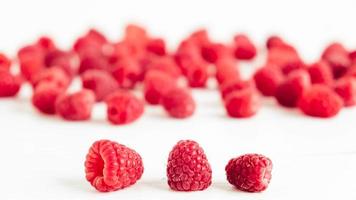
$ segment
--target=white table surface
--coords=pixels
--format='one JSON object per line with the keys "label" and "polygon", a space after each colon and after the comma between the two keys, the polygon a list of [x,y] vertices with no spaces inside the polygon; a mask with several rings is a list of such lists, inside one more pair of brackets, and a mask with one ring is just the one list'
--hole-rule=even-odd
{"label": "white table surface", "polygon": [[[36,112],[30,104],[30,88],[26,85],[16,99],[0,99],[0,148],[1,164],[0,199],[31,199],[42,200],[63,199],[68,200],[93,199],[242,199],[298,200],[303,199],[334,199],[352,200],[356,199],[356,108],[344,109],[336,118],[323,120],[306,117],[296,110],[282,109],[272,100],[265,100],[262,108],[256,116],[250,119],[230,119],[226,117],[217,92],[213,90],[193,90],[198,106],[196,114],[188,120],[176,120],[168,118],[160,107],[147,107],[144,116],[135,123],[125,126],[112,126],[105,119],[105,106],[100,104],[95,107],[92,120],[87,122],[66,122],[56,117],[47,117]],[[61,46],[68,46],[73,39],[90,25],[99,27],[113,39],[118,38],[124,25],[131,21],[137,21],[147,25],[153,33],[163,35],[172,46],[192,29],[201,26],[209,27],[214,38],[225,39],[238,31],[247,31],[260,45],[268,34],[275,33],[283,34],[298,47],[307,60],[315,59],[326,42],[335,39],[341,39],[349,47],[356,47],[356,30],[353,25],[356,14],[353,10],[356,6],[355,1],[271,1],[178,1],[174,2],[162,1],[75,1],[14,1],[1,2],[0,23],[0,50],[13,55],[19,46],[34,39],[38,34],[47,33],[53,35]],[[84,159],[90,145],[97,139],[111,139],[135,149],[142,155],[145,169],[142,179],[135,185],[125,190],[109,193],[97,193],[84,178]],[[167,156],[174,144],[180,139],[195,139],[204,148],[213,169],[213,184],[206,191],[189,193],[172,192],[168,187],[165,176]],[[239,192],[226,182],[224,167],[230,158],[250,152],[262,153],[270,157],[274,163],[273,175],[270,186],[265,192],[256,194]],[[255,69],[251,64],[244,64],[243,69],[248,74]]]}

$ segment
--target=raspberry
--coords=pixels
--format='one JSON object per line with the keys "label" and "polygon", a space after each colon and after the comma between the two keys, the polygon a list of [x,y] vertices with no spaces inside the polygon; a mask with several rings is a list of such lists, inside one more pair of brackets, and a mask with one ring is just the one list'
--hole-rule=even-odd
{"label": "raspberry", "polygon": [[323,85],[320,85],[316,84],[306,90],[301,97],[298,104],[299,108],[307,115],[315,117],[327,118],[335,116],[340,110],[343,106],[343,102],[341,98],[333,91],[328,87]]}
{"label": "raspberry", "polygon": [[19,50],[18,55],[21,73],[27,80],[31,80],[34,75],[40,71],[45,67],[44,62],[44,56],[43,51],[40,47],[32,45],[33,46],[26,46]]}
{"label": "raspberry", "polygon": [[235,91],[231,93],[225,97],[225,108],[227,112],[227,113],[230,117],[239,118],[245,118],[250,117],[256,114],[260,106],[260,99],[258,93],[253,89],[249,88],[238,91]]}
{"label": "raspberry", "polygon": [[151,70],[149,71],[148,71],[145,77],[144,84],[144,94],[146,102],[155,105],[160,103],[163,95],[165,94],[174,87],[176,86],[175,80],[172,80],[172,77],[163,72],[156,70]]}
{"label": "raspberry", "polygon": [[283,74],[287,75],[291,72],[295,70],[301,69],[305,69],[305,64],[304,64],[295,48],[287,44],[285,45],[279,46],[269,49],[267,57],[267,63],[279,67]]}
{"label": "raspberry", "polygon": [[199,145],[197,142],[190,140],[181,140],[174,146],[169,155],[167,167],[167,173],[168,183],[169,187],[173,190],[180,191],[197,191],[204,190],[210,186],[212,177],[212,171],[209,163],[203,149]]}
{"label": "raspberry", "polygon": [[63,88],[67,88],[69,85],[71,80],[70,79],[66,73],[60,68],[52,67],[54,68],[47,68],[34,75],[32,80],[31,82],[34,87],[36,87],[40,82],[44,81],[48,82],[52,82],[56,84],[59,87]]}
{"label": "raspberry", "polygon": [[220,90],[222,98],[224,99],[230,94],[236,91],[240,91],[246,89],[255,89],[255,86],[253,82],[249,80],[244,81],[242,80],[238,80],[234,81],[231,81],[223,83],[225,84],[220,85]]}
{"label": "raspberry", "polygon": [[83,52],[87,52],[89,49],[94,50],[92,49],[96,49],[96,51],[100,51],[102,46],[108,43],[108,41],[104,35],[97,30],[93,29],[90,29],[85,35],[81,37],[76,40],[73,46],[73,50],[76,52],[81,56]]}
{"label": "raspberry", "polygon": [[43,81],[37,85],[37,86],[34,91],[32,98],[32,104],[41,112],[45,114],[55,114],[55,104],[58,97],[63,94],[65,90],[63,87],[59,87],[55,82]]}
{"label": "raspberry", "polygon": [[147,51],[155,54],[159,56],[163,56],[166,55],[166,47],[164,40],[160,38],[156,38],[158,39],[150,39],[148,42],[146,47]]}
{"label": "raspberry", "polygon": [[56,50],[57,48],[54,42],[50,37],[46,36],[41,36],[43,37],[40,37],[37,41],[36,45],[42,48],[44,51],[46,53]]}
{"label": "raspberry", "polygon": [[5,54],[1,53],[0,54],[0,70],[4,70],[9,71],[11,66],[11,61]]}
{"label": "raspberry", "polygon": [[77,74],[79,66],[79,59],[76,54],[73,53],[75,52],[69,52],[58,50],[54,50],[56,51],[49,52],[45,57],[45,65],[48,67],[55,67],[60,68],[65,71],[68,75],[68,76],[72,77]]}
{"label": "raspberry", "polygon": [[345,107],[346,106],[352,106],[356,104],[356,79],[353,77],[343,77],[336,81],[334,88],[335,92],[343,99]]}
{"label": "raspberry", "polygon": [[186,74],[186,77],[188,81],[190,87],[205,87],[209,76],[208,74],[208,70],[206,65],[202,63],[191,63],[190,67]]}
{"label": "raspberry", "polygon": [[230,59],[222,59],[216,62],[216,76],[217,82],[221,85],[227,82],[230,82],[240,80],[240,73],[237,67],[237,63],[234,60]]}
{"label": "raspberry", "polygon": [[234,37],[234,52],[235,58],[243,60],[248,60],[252,59],[256,56],[257,50],[255,46],[247,36],[243,34],[239,34]]}
{"label": "raspberry", "polygon": [[308,68],[308,72],[310,76],[312,84],[322,84],[331,85],[333,82],[333,75],[331,70],[330,67],[327,62],[323,61],[320,61],[313,64]]}
{"label": "raspberry", "polygon": [[263,155],[257,154],[247,154],[231,159],[228,163],[225,168],[226,173],[228,182],[233,185],[238,189],[242,191],[251,192],[260,192],[265,190],[270,182],[271,178],[271,173],[273,165],[271,160],[267,157]]}
{"label": "raspberry", "polygon": [[108,140],[99,140],[94,143],[90,148],[85,161],[85,172],[87,181],[97,190],[101,192],[107,192],[114,191],[128,187],[136,183],[141,177],[143,173],[144,168],[141,156],[134,150],[127,147],[119,143]]}
{"label": "raspberry", "polygon": [[112,76],[111,74],[105,71],[92,69],[93,70],[88,70],[81,75],[82,84],[83,88],[89,89],[93,91],[94,92],[96,97],[96,101],[100,101],[104,100],[106,96],[112,93],[117,89],[118,89],[118,85],[116,81]]}
{"label": "raspberry", "polygon": [[174,78],[177,78],[181,76],[181,72],[179,66],[177,66],[177,65],[172,57],[167,56],[163,56],[161,57],[157,57],[151,60],[149,64],[147,65],[147,69],[148,71],[153,70],[158,70],[164,72]]}
{"label": "raspberry", "polygon": [[105,101],[106,101],[107,107],[107,116],[109,121],[114,124],[119,124],[119,125],[131,123],[139,118],[143,114],[144,110],[144,106],[143,102],[131,93],[132,92],[120,90],[109,95]]}
{"label": "raspberry", "polygon": [[93,106],[94,106],[95,101],[95,97],[94,93],[90,90],[89,90],[84,89],[80,91],[72,94],[64,95],[59,96],[56,101],[56,111],[63,119],[73,121],[87,120],[90,119]]}
{"label": "raspberry", "polygon": [[0,70],[0,97],[11,97],[17,95],[20,89],[21,85],[21,79],[19,76],[15,76],[13,75],[8,71]]}
{"label": "raspberry", "polygon": [[195,102],[193,98],[189,92],[185,89],[181,88],[173,88],[164,95],[163,96],[162,101],[161,103],[166,111],[171,117],[176,118],[186,118],[192,116],[195,110],[196,106]]}
{"label": "raspberry", "polygon": [[124,41],[129,43],[135,50],[138,50],[146,45],[148,41],[148,36],[146,31],[144,28],[137,25],[131,24],[127,25],[125,31]]}
{"label": "raspberry", "polygon": [[351,65],[351,61],[349,57],[349,53],[348,52],[342,44],[338,43],[334,43],[330,44],[324,51],[322,55],[322,59],[328,62],[331,67],[334,77],[335,78],[339,78],[345,74],[347,72],[347,68]]}
{"label": "raspberry", "polygon": [[354,50],[349,53],[349,57],[353,64],[356,64],[356,50]]}
{"label": "raspberry", "polygon": [[83,73],[88,70],[93,69],[106,70],[109,68],[109,64],[107,59],[101,54],[93,53],[86,53],[80,57],[79,74]]}
{"label": "raspberry", "polygon": [[203,57],[205,61],[212,63],[216,63],[218,60],[226,58],[229,58],[233,56],[232,53],[232,49],[222,44],[218,43],[209,43],[203,46],[202,45],[201,51],[202,57]]}
{"label": "raspberry", "polygon": [[309,74],[305,71],[301,70],[297,70],[299,71],[292,72],[283,83],[280,84],[277,88],[275,96],[279,104],[286,107],[296,107],[299,98],[302,94],[304,90],[308,88],[310,85],[310,79]]}
{"label": "raspberry", "polygon": [[278,47],[286,45],[286,44],[281,37],[274,35],[275,36],[271,36],[267,39],[266,44],[267,49],[272,49],[270,48]]}
{"label": "raspberry", "polygon": [[274,96],[276,92],[278,85],[284,80],[284,76],[283,75],[279,69],[272,65],[268,65],[263,67],[256,71],[253,77],[257,88],[261,93],[262,95],[267,96]]}
{"label": "raspberry", "polygon": [[120,87],[129,89],[134,88],[137,82],[139,81],[142,74],[142,70],[136,60],[135,60],[131,58],[127,58],[119,61],[114,68],[112,74],[119,84]]}

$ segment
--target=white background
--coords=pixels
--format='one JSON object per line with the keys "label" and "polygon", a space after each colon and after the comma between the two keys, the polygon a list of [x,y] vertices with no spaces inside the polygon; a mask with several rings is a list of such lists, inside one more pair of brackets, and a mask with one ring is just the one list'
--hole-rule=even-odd
{"label": "white background", "polygon": [[[31,90],[25,86],[17,99],[0,99],[0,151],[1,163],[0,199],[66,199],[146,199],[269,199],[273,200],[314,199],[337,199],[350,200],[356,198],[356,122],[356,108],[344,109],[336,118],[324,120],[305,117],[299,111],[280,108],[273,100],[266,100],[258,115],[250,119],[230,119],[226,117],[217,92],[213,90],[194,90],[194,96],[198,105],[196,114],[190,120],[176,120],[168,118],[159,107],[147,107],[146,112],[142,118],[134,124],[126,126],[111,126],[105,119],[105,108],[102,104],[95,107],[93,118],[90,122],[66,122],[54,117],[43,116],[34,110],[30,103]],[[355,8],[356,1],[288,1],[284,0],[256,1],[190,1],[186,0],[174,1],[94,1],[86,0],[78,1],[0,0],[0,50],[14,56],[17,49],[42,34],[50,34],[63,47],[69,47],[76,37],[90,27],[97,27],[107,34],[110,39],[115,40],[120,38],[124,26],[129,22],[137,22],[146,26],[152,34],[165,37],[172,48],[193,29],[207,26],[213,38],[222,41],[229,41],[234,33],[247,32],[256,43],[262,46],[266,37],[274,32],[284,36],[298,48],[307,61],[313,61],[318,57],[322,48],[330,41],[337,40],[344,42],[347,47],[356,48]],[[85,180],[83,163],[88,149],[93,142],[99,139],[112,139],[135,149],[141,154],[144,160],[145,172],[141,180],[135,185],[125,190],[109,193],[97,193]],[[172,192],[167,186],[165,176],[166,159],[171,148],[179,139],[193,139],[199,142],[205,150],[213,169],[213,185],[203,192],[186,193]],[[230,158],[249,152],[261,153],[270,157],[274,162],[273,176],[270,186],[265,192],[257,194],[243,193],[232,188],[225,179],[224,167]],[[242,70],[248,74],[258,66],[258,63],[245,63]]]}

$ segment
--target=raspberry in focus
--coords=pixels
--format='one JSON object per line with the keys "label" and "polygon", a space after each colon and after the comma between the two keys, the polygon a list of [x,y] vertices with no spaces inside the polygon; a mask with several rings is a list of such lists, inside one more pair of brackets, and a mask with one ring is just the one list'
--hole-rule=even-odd
{"label": "raspberry in focus", "polygon": [[140,179],[143,174],[144,168],[141,156],[134,150],[116,142],[111,141],[107,140],[99,140],[94,143],[90,148],[85,161],[85,172],[87,181],[97,190],[101,192],[109,192],[114,191],[128,187],[136,183]]}
{"label": "raspberry in focus", "polygon": [[174,146],[169,155],[167,167],[167,172],[168,184],[171,189],[177,191],[195,191],[204,190],[211,185],[212,177],[212,171],[209,163],[204,151],[197,142],[190,140],[181,140]]}
{"label": "raspberry in focus", "polygon": [[267,157],[259,154],[247,154],[231,159],[228,163],[225,168],[226,173],[228,182],[233,185],[238,189],[242,191],[251,192],[260,192],[265,190],[268,186],[270,182],[271,178],[271,173],[273,165],[271,160]]}

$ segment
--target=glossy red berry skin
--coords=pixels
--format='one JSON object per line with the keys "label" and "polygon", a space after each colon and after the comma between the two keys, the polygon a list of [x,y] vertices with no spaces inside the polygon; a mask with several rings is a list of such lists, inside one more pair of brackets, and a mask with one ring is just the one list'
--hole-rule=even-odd
{"label": "glossy red berry skin", "polygon": [[333,90],[328,87],[324,85],[320,85],[316,84],[304,91],[299,101],[298,106],[303,113],[313,117],[328,118],[332,117],[338,114],[340,110],[343,106],[343,101]]}
{"label": "glossy red berry skin", "polygon": [[248,60],[252,59],[256,56],[257,52],[257,50],[255,46],[252,42],[246,35],[241,34],[234,36],[234,52],[235,58],[243,60]]}
{"label": "glossy red berry skin", "polygon": [[312,84],[321,84],[332,85],[333,81],[334,81],[333,76],[333,74],[328,63],[324,61],[321,60],[321,61],[315,63],[310,66],[309,65],[308,71]]}
{"label": "glossy red berry skin", "polygon": [[107,105],[107,117],[109,121],[113,124],[121,125],[131,123],[135,121],[140,117],[141,117],[144,111],[144,105],[143,101],[139,99],[133,94],[129,91],[120,90],[111,94],[107,97],[105,101]]}
{"label": "glossy red berry skin", "polygon": [[20,77],[12,74],[8,71],[2,70],[0,70],[0,97],[12,97],[17,95],[21,87],[22,81]]}
{"label": "glossy red berry skin", "polygon": [[105,99],[108,95],[112,93],[119,88],[118,84],[111,74],[105,71],[101,70],[88,70],[82,74],[81,77],[83,89],[84,88],[94,91],[96,97],[96,101],[101,101]]}
{"label": "glossy red berry skin", "polygon": [[195,111],[196,107],[195,101],[190,93],[190,92],[185,89],[176,87],[172,89],[163,95],[161,104],[162,104],[164,108],[169,115],[170,116],[174,118],[181,118],[179,119],[187,118],[193,115]]}
{"label": "glossy red berry skin", "polygon": [[127,147],[119,143],[108,140],[99,140],[94,143],[90,148],[85,161],[85,172],[87,181],[97,190],[101,192],[109,192],[118,190],[123,189],[132,185],[136,183],[141,177],[143,173],[144,168],[141,156],[134,150]]}
{"label": "glossy red berry skin", "polygon": [[163,96],[170,90],[175,87],[176,87],[176,80],[174,79],[169,75],[163,72],[156,70],[151,70],[146,73],[146,74],[144,82],[144,95],[146,102],[150,104],[155,105],[159,104],[161,101]]}
{"label": "glossy red berry skin", "polygon": [[276,67],[267,65],[263,67],[256,71],[253,77],[255,82],[256,87],[260,92],[262,95],[267,96],[274,96],[276,92],[278,86],[283,82],[284,78],[284,77],[280,70]]}
{"label": "glossy red berry skin", "polygon": [[251,89],[244,89],[239,91],[235,91],[227,95],[224,102],[226,111],[229,116],[235,118],[247,118],[252,116],[256,114],[260,107],[260,99],[259,95],[256,90],[249,88]]}
{"label": "glossy red berry skin", "polygon": [[63,119],[71,121],[81,121],[90,119],[92,111],[95,101],[95,97],[94,93],[90,90],[88,90],[84,89],[80,91],[72,94],[68,94],[59,96],[56,101],[56,111]]}
{"label": "glossy red berry skin", "polygon": [[343,99],[344,105],[348,107],[356,104],[356,79],[353,77],[344,77],[337,80],[334,85],[334,91]]}
{"label": "glossy red berry skin", "polygon": [[273,166],[272,161],[265,156],[258,154],[247,154],[231,159],[228,163],[225,168],[226,173],[228,182],[233,185],[239,190],[249,192],[260,192],[265,190],[268,186],[272,177],[271,173]]}
{"label": "glossy red berry skin", "polygon": [[197,191],[204,190],[211,185],[212,175],[212,171],[209,163],[204,151],[197,142],[190,140],[181,140],[174,146],[169,155],[167,167],[167,172],[168,184],[171,189],[177,191]]}
{"label": "glossy red berry skin", "polygon": [[47,114],[55,114],[56,110],[55,105],[57,98],[65,92],[65,88],[61,87],[59,87],[56,83],[47,81],[42,81],[35,87],[34,92],[32,98],[32,103],[35,108],[42,113]]}
{"label": "glossy red berry skin", "polygon": [[279,104],[285,107],[296,107],[298,101],[304,90],[311,86],[309,74],[305,71],[295,71],[290,74],[285,81],[278,86],[276,91],[275,96]]}

